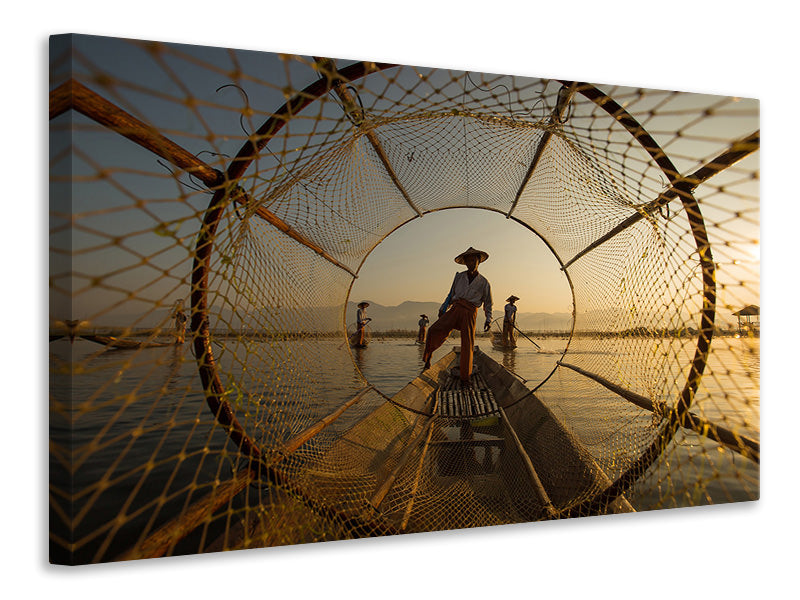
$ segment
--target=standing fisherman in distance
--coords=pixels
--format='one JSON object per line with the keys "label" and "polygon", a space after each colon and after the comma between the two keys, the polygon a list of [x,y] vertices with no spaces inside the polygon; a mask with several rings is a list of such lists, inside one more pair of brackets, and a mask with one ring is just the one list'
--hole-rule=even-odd
{"label": "standing fisherman in distance", "polygon": [[507,300],[507,304],[504,308],[503,331],[503,344],[507,347],[511,347],[516,346],[515,334],[514,333],[517,308],[514,303],[520,298],[512,294]]}
{"label": "standing fisherman in distance", "polygon": [[424,344],[425,340],[425,335],[427,326],[429,322],[429,318],[424,314],[419,315],[421,318],[418,323],[419,327],[417,343]]}
{"label": "standing fisherman in distance", "polygon": [[372,319],[366,316],[366,309],[369,305],[369,302],[362,301],[356,306],[358,306],[356,322],[357,329],[353,337],[357,347],[363,347],[366,345],[365,340],[365,328],[367,323]]}
{"label": "standing fisherman in distance", "polygon": [[188,318],[184,312],[184,300],[181,298],[176,301],[172,316],[175,321],[175,335],[176,339],[175,344],[180,345],[185,342],[185,337],[186,325]]}
{"label": "standing fisherman in distance", "polygon": [[471,247],[454,258],[455,262],[467,266],[466,271],[456,273],[449,293],[439,310],[439,317],[429,329],[423,355],[424,369],[430,368],[430,362],[433,352],[443,344],[453,329],[460,330],[461,346],[459,373],[462,386],[468,386],[472,370],[473,354],[477,310],[483,305],[485,316],[484,331],[488,331],[491,325],[492,305],[491,288],[487,279],[478,272],[478,265],[488,259],[488,253]]}

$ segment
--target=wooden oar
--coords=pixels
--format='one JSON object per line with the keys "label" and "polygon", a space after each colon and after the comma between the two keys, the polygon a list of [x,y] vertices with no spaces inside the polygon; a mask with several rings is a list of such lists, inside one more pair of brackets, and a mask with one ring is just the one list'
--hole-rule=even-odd
{"label": "wooden oar", "polygon": [[520,330],[515,326],[517,325],[512,325],[518,332],[532,343],[537,347],[537,349],[541,350],[541,347],[535,342]]}

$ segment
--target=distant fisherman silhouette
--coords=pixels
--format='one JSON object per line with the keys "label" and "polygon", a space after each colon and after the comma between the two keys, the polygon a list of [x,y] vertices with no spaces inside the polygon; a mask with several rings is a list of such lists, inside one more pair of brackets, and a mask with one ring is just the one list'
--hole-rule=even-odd
{"label": "distant fisherman silhouette", "polygon": [[184,344],[185,340],[186,325],[188,318],[184,312],[184,299],[180,299],[176,301],[172,316],[175,321],[175,329],[176,345]]}
{"label": "distant fisherman silhouette", "polygon": [[520,298],[514,295],[513,295],[506,299],[507,303],[504,309],[503,332],[503,344],[507,346],[514,346],[516,343],[514,332],[517,308],[514,304]]}
{"label": "distant fisherman silhouette", "polygon": [[419,327],[418,336],[417,342],[421,344],[425,343],[425,335],[427,326],[429,322],[429,318],[424,314],[419,315],[421,318],[418,323]]}
{"label": "distant fisherman silhouette", "polygon": [[367,323],[372,319],[366,316],[366,309],[370,304],[367,302],[360,302],[358,305],[356,325],[357,325],[357,329],[354,335],[355,344],[360,347],[365,346],[365,328]]}
{"label": "distant fisherman silhouette", "polygon": [[489,259],[486,252],[471,247],[453,259],[456,263],[465,265],[468,270],[456,273],[449,293],[439,310],[439,318],[431,326],[428,332],[423,358],[425,370],[430,368],[430,360],[433,352],[443,344],[452,330],[459,329],[461,338],[461,347],[459,373],[462,384],[467,385],[472,371],[474,341],[477,311],[483,305],[485,316],[484,331],[488,331],[491,323],[492,307],[491,289],[488,280],[478,273],[478,264]]}

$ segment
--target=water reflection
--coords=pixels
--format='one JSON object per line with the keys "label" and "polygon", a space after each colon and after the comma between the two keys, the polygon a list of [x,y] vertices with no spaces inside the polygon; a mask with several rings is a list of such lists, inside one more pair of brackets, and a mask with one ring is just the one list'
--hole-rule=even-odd
{"label": "water reflection", "polygon": [[170,355],[168,359],[166,379],[163,388],[166,391],[175,391],[178,378],[179,371],[182,365],[186,360],[184,353],[185,345],[175,345],[171,350]]}
{"label": "water reflection", "polygon": [[747,376],[752,377],[758,381],[760,378],[760,340],[755,340],[748,338],[742,338],[736,341],[741,342],[741,349],[735,349],[740,350],[741,362]]}
{"label": "water reflection", "polygon": [[502,363],[503,367],[512,372],[516,372],[516,354],[515,349],[503,349]]}
{"label": "water reflection", "polygon": [[365,364],[365,354],[368,348],[362,347],[352,347],[352,352],[354,360],[358,369],[363,373]]}
{"label": "water reflection", "polygon": [[[73,489],[84,495],[70,507],[67,495],[54,501],[53,530],[61,538],[72,534],[58,516],[75,507],[86,515],[73,533],[84,540],[103,523],[112,523],[124,508],[138,514],[116,532],[106,554],[111,557],[134,542],[154,513],[169,514],[169,507],[160,503],[172,481],[214,481],[229,445],[225,430],[217,425],[207,405],[196,365],[188,345],[130,351],[109,350],[84,341],[59,340],[50,345],[51,379],[50,442],[57,451],[50,456],[50,483],[59,490]],[[250,434],[268,446],[327,414],[353,396],[364,384],[354,366],[381,391],[392,396],[420,373],[422,346],[409,339],[373,339],[369,347],[346,349],[341,339],[268,341],[235,338],[216,351],[216,358],[232,401],[241,403],[240,416],[249,409],[253,417],[242,419]],[[710,359],[693,408],[699,415],[759,439],[759,340],[715,338]],[[630,436],[635,418],[650,429],[649,415],[640,416],[637,407],[623,405],[613,393],[571,371],[562,370],[536,393],[575,434],[606,460],[622,436]],[[550,375],[566,342],[557,338],[538,340],[541,350],[526,342],[513,350],[494,349],[489,338],[475,340],[483,352],[523,379],[530,389]],[[473,473],[492,473],[500,450],[476,430],[454,428],[450,433],[459,444],[439,444],[442,474],[451,474],[467,468]],[[710,445],[702,454],[724,478],[725,488],[711,498],[720,501],[751,497],[759,489],[757,468]],[[667,475],[656,471],[654,481],[683,481],[687,472],[702,474],[685,447],[678,444],[680,455],[672,454]],[[350,427],[376,406],[366,404],[350,410],[328,428],[327,435],[334,436]],[[595,339],[573,343],[576,353],[587,360],[606,360],[608,350],[597,351]],[[103,541],[102,536],[85,543],[76,555],[82,560],[93,560]],[[640,486],[638,505],[646,508],[658,505],[660,497],[645,496],[648,486]],[[79,468],[70,471],[60,459],[70,451],[79,453]],[[681,364],[689,364],[694,353],[693,343],[679,348]],[[640,355],[619,354],[614,359],[618,365],[635,364]],[[147,485],[141,485],[139,468],[148,462],[159,465],[147,474]],[[434,353],[434,362],[459,344],[455,338]],[[98,482],[114,482],[101,496],[91,495]],[[169,502],[182,507],[188,492],[171,496]],[[703,438],[689,437],[693,444],[707,443]],[[724,460],[737,462],[725,472]],[[610,405],[618,407],[612,416],[607,410]],[[743,472],[749,479],[737,484]],[[104,451],[92,451],[100,443]],[[616,467],[608,459],[602,465]],[[129,431],[143,432],[133,438]],[[377,394],[371,401],[382,403]]]}

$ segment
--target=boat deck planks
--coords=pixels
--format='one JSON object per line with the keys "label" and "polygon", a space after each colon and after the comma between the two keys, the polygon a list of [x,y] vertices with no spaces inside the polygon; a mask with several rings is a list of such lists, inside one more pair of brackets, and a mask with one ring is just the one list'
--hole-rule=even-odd
{"label": "boat deck planks", "polygon": [[439,397],[439,417],[459,420],[464,419],[469,420],[482,418],[497,414],[499,409],[493,393],[483,377],[479,373],[473,377],[473,384],[468,387],[463,386],[458,376],[451,372],[447,379],[438,391]]}

